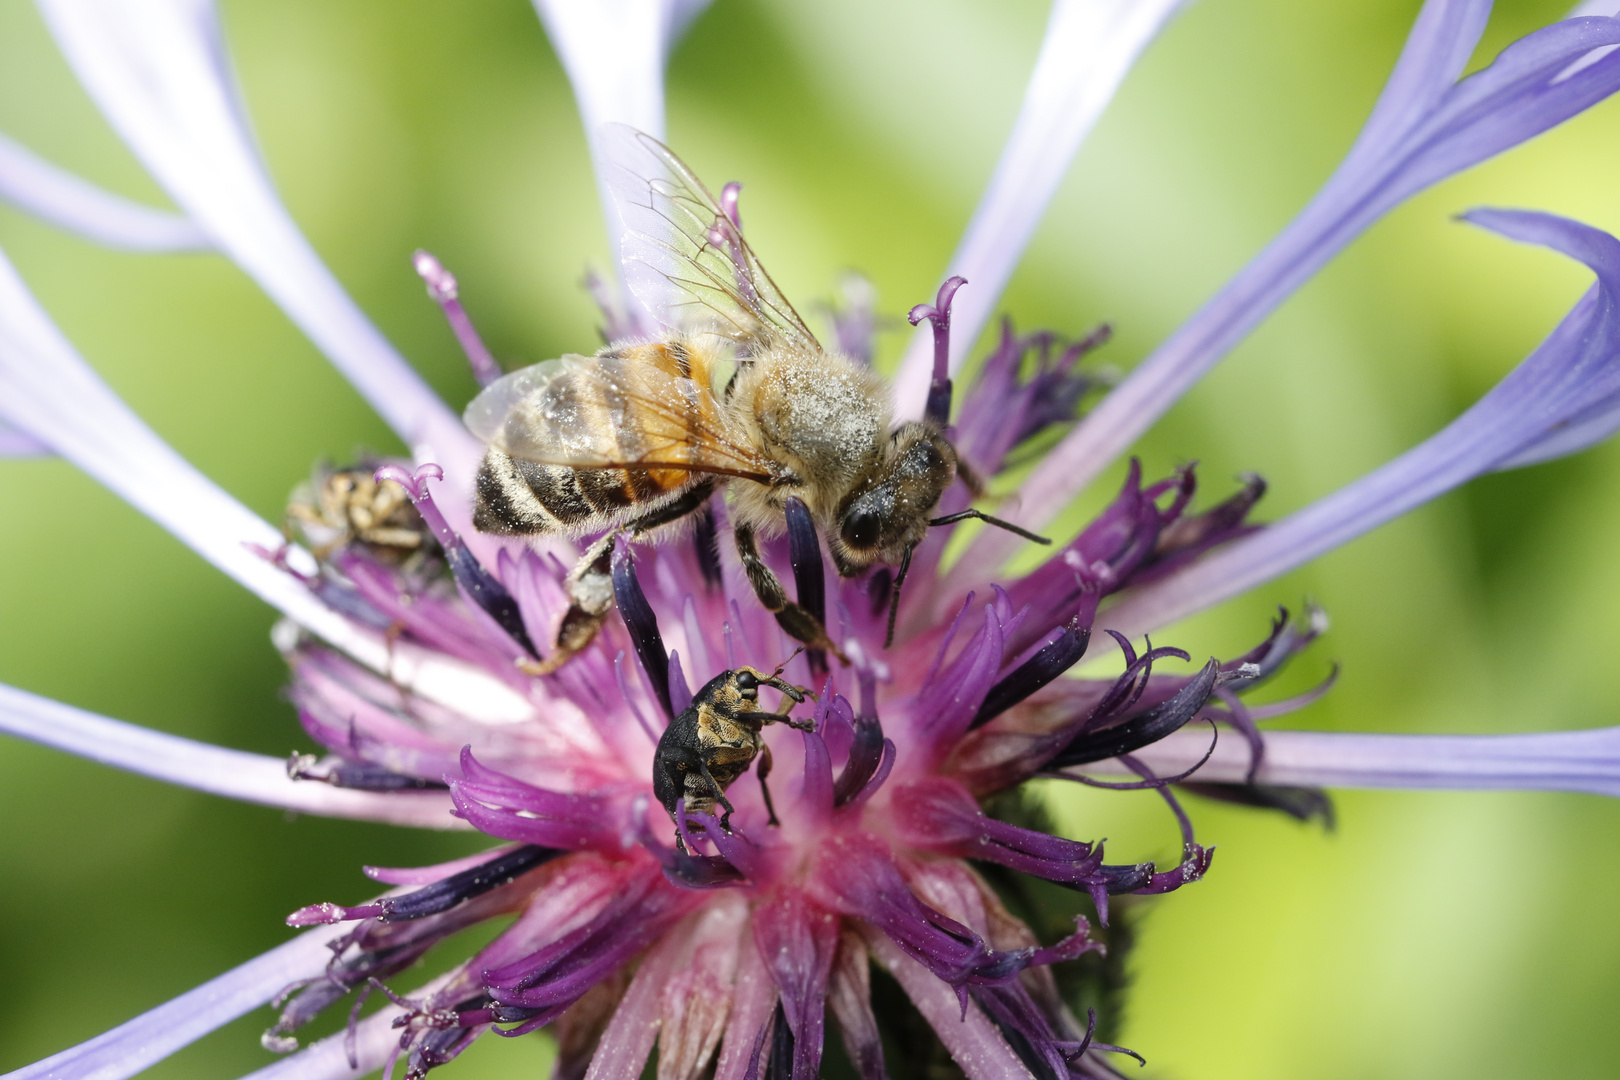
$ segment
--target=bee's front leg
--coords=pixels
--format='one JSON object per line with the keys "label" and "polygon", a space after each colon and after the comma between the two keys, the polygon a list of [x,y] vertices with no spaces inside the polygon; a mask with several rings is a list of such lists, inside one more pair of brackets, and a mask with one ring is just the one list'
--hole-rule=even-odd
{"label": "bee's front leg", "polygon": [[752,527],[739,523],[733,530],[739,557],[751,586],[761,604],[775,615],[779,624],[788,635],[812,648],[830,652],[844,664],[850,663],[847,658],[832,641],[820,621],[802,606],[789,600],[780,580],[760,557]]}

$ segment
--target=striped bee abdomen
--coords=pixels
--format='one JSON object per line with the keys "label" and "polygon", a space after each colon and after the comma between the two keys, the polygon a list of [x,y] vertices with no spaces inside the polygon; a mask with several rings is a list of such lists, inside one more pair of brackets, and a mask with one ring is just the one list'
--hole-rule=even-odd
{"label": "striped bee abdomen", "polygon": [[656,504],[693,479],[690,473],[667,477],[678,482],[674,488],[664,487],[647,469],[578,469],[522,461],[492,449],[487,453],[477,475],[473,525],[481,532],[510,535],[592,530],[605,527],[635,515],[633,511]]}

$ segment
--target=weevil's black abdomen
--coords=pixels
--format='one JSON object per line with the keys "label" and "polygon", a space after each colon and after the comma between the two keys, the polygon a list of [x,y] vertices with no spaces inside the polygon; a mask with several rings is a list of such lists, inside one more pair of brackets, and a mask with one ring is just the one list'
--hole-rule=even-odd
{"label": "weevil's black abdomen", "polygon": [[686,778],[688,772],[701,772],[701,754],[698,738],[698,711],[693,705],[682,712],[663,732],[655,754],[653,782],[655,796],[674,819],[677,803],[686,794]]}

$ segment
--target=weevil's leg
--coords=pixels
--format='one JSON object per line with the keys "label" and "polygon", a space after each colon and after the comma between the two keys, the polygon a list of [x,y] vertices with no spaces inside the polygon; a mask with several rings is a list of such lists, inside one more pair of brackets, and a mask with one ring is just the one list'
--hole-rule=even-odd
{"label": "weevil's leg", "polygon": [[685,797],[681,796],[677,800],[675,845],[677,850],[682,853],[688,852],[679,824],[681,815],[685,813]]}
{"label": "weevil's leg", "polygon": [[734,807],[726,798],[719,784],[713,777],[709,769],[707,762],[700,757],[699,762],[702,774],[710,786],[718,803],[725,809],[720,821],[720,826],[725,832],[730,832],[729,821],[731,816],[734,812]]}
{"label": "weevil's leg", "polygon": [[769,747],[762,743],[757,761],[756,770],[765,804],[768,812],[768,827],[779,827],[780,822],[775,811],[773,801],[767,785],[767,778],[772,768],[773,762]]}
{"label": "weevil's leg", "polygon": [[812,720],[795,719],[780,712],[751,712],[734,714],[736,720],[755,722],[762,726],[774,723],[782,723],[798,730],[807,731],[814,731],[815,725]]}
{"label": "weevil's leg", "polygon": [[715,490],[714,481],[704,478],[677,498],[627,521],[619,529],[604,536],[587,550],[564,582],[572,603],[559,628],[553,654],[537,664],[524,663],[519,665],[530,674],[549,675],[592,642],[613,606],[611,559],[615,536],[622,531],[635,538],[688,515],[706,503]]}
{"label": "weevil's leg", "polygon": [[734,529],[737,550],[751,587],[762,606],[774,614],[781,627],[788,635],[812,648],[830,652],[846,665],[850,662],[831,640],[822,624],[804,608],[789,600],[779,579],[760,557],[752,527],[739,523]]}
{"label": "weevil's leg", "polygon": [[962,481],[974,498],[980,498],[986,493],[987,485],[974,469],[958,456],[956,464],[957,477]]}

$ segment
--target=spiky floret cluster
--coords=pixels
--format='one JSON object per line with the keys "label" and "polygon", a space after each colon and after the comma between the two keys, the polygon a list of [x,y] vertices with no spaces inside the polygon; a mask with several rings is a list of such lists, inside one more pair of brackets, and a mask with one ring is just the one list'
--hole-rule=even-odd
{"label": "spiky floret cluster", "polygon": [[[845,669],[814,652],[791,659],[787,678],[818,690],[811,731],[771,730],[781,825],[773,828],[753,780],[732,786],[733,828],[679,805],[674,826],[649,795],[658,735],[713,676],[744,665],[771,670],[793,650],[714,541],[727,513],[717,498],[687,541],[615,549],[612,574],[619,612],[600,642],[548,677],[528,674],[568,606],[561,562],[527,548],[504,549],[485,567],[448,523],[429,487],[442,470],[383,467],[377,477],[407,492],[442,551],[439,562],[407,568],[360,540],[334,553],[311,584],[346,611],[497,676],[533,706],[528,717],[499,725],[414,697],[311,638],[288,648],[300,718],[332,760],[298,763],[300,775],[412,794],[421,785],[447,784],[459,817],[513,847],[430,870],[373,872],[382,881],[423,886],[352,908],[320,903],[294,914],[293,925],[355,922],[335,943],[327,975],[293,995],[266,1044],[290,1050],[293,1030],[350,990],[380,987],[444,935],[501,912],[519,915],[491,944],[409,1005],[399,1046],[412,1077],[448,1060],[484,1030],[513,1036],[556,1024],[569,1076],[593,1054],[649,1054],[656,1030],[661,1076],[697,1077],[718,1052],[716,1077],[818,1075],[829,1009],[862,1076],[885,1075],[869,986],[869,957],[896,977],[955,1057],[1012,1053],[1038,1076],[1111,1075],[1092,1015],[1081,1025],[1047,967],[1105,947],[1084,916],[1067,936],[1042,944],[972,864],[999,866],[1085,894],[1106,927],[1110,895],[1166,893],[1200,878],[1211,865],[1168,785],[1130,754],[1198,719],[1261,744],[1240,698],[1316,636],[1282,621],[1253,653],[1185,675],[1154,674],[1156,665],[1187,653],[1150,644],[1141,654],[1117,634],[1124,670],[1114,679],[1058,679],[1085,654],[1103,598],[1251,530],[1246,514],[1264,489],[1257,479],[1213,508],[1193,514],[1194,470],[1146,486],[1134,464],[1119,495],[1091,525],[1031,573],[945,599],[934,586],[951,527],[937,528],[915,554],[892,649],[882,649],[893,582],[887,569],[845,582],[827,574],[809,514],[796,514],[768,557],[793,574],[800,603],[826,622],[853,662]],[[1183,856],[1174,866],[1105,863],[1103,847],[989,817],[980,802],[1042,774],[1079,778],[1078,767],[1117,757],[1142,777],[1116,787],[1158,788],[1180,820]],[[1016,448],[1072,416],[1096,379],[1078,367],[1106,330],[1069,345],[1007,328],[973,384],[955,430],[964,456],[982,476],[999,474]],[[960,488],[939,507],[944,516],[969,504]],[[1278,796],[1253,786],[1230,793],[1261,802]]]}

